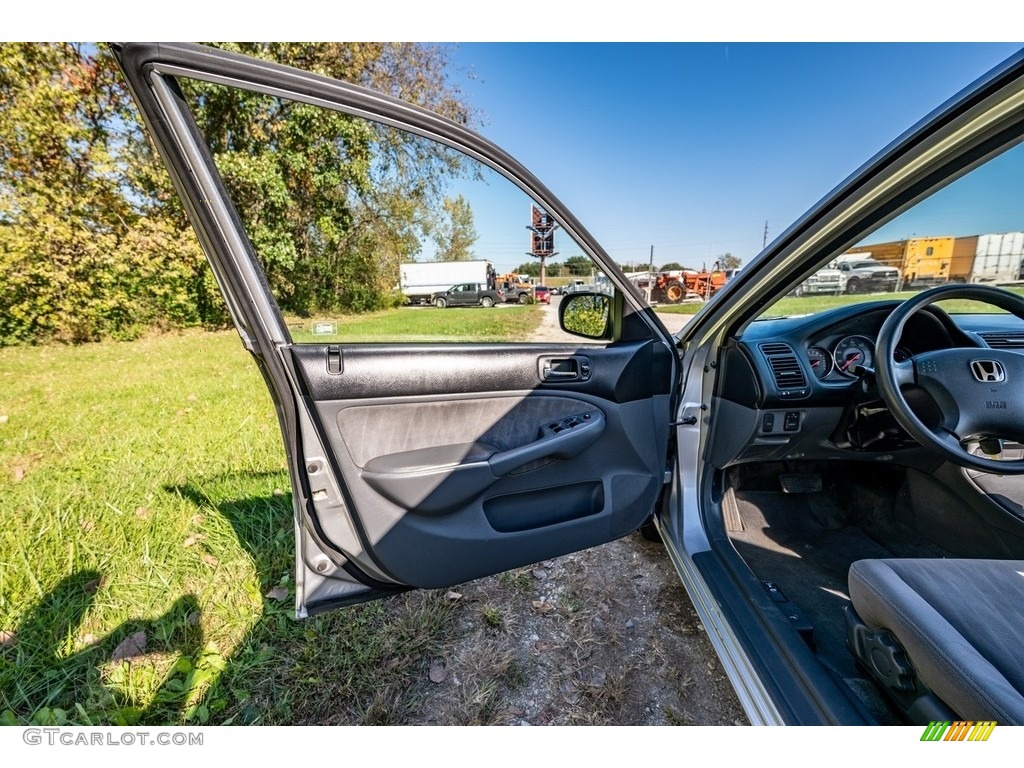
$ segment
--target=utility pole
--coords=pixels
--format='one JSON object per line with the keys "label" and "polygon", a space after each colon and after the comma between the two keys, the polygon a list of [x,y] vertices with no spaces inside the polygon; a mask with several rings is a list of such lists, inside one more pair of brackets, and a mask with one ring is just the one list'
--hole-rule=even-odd
{"label": "utility pole", "polygon": [[558,226],[545,211],[531,204],[531,224],[526,227],[531,233],[530,251],[526,255],[540,259],[540,285],[546,285],[546,259],[558,254],[554,250],[554,232]]}
{"label": "utility pole", "polygon": [[764,232],[763,236],[762,251],[766,247],[768,232],[768,220],[765,221]]}
{"label": "utility pole", "polygon": [[653,243],[650,247],[650,251],[648,275],[646,294],[646,299],[649,305],[653,294],[654,272],[653,267],[654,251],[654,247]]}

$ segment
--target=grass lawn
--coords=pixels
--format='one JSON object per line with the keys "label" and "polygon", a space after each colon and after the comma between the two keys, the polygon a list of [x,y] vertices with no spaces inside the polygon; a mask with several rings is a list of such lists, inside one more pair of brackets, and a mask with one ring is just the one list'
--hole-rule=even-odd
{"label": "grass lawn", "polygon": [[[525,341],[540,322],[539,306],[511,304],[493,308],[471,307],[457,307],[441,309],[431,306],[404,307],[379,312],[330,318],[318,317],[309,319],[287,318],[294,342],[324,342],[343,341],[351,343],[373,342],[490,341]],[[335,333],[317,334],[313,331],[321,324],[333,326]]]}
{"label": "grass lawn", "polygon": [[[413,684],[424,677],[424,659],[452,632],[452,606],[442,593],[415,593],[299,622],[292,620],[294,593],[291,494],[276,416],[260,376],[234,333],[189,332],[126,343],[0,349],[0,495],[5,503],[0,538],[0,723],[387,723],[401,721]],[[398,310],[342,324],[367,341],[379,322],[383,338],[414,317],[423,336],[437,337],[442,327],[459,337],[491,342],[534,327],[540,318],[532,306],[485,310]]]}
{"label": "grass lawn", "polygon": [[[829,295],[819,296],[783,297],[765,312],[765,316],[779,316],[811,314],[854,303],[891,299],[902,300],[912,297],[919,292],[904,292],[866,295],[862,294],[833,296]],[[951,313],[996,312],[1002,311],[988,305],[969,301],[953,300],[938,303],[940,307]],[[658,313],[675,314],[695,314],[704,306],[703,302],[693,304],[659,305],[654,308]],[[1013,287],[1005,289],[1024,297],[1024,288]]]}

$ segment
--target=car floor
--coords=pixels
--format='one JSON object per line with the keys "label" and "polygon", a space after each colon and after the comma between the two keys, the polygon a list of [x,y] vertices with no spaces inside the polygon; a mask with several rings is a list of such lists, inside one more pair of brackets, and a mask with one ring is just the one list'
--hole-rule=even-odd
{"label": "car floor", "polygon": [[[850,483],[850,472],[831,472],[824,477],[812,472],[786,474],[772,471],[734,473],[723,504],[729,536],[735,548],[761,583],[772,583],[780,608],[792,617],[826,668],[845,682],[857,699],[883,723],[895,723],[899,720],[872,683],[860,672],[847,648],[844,609],[848,605],[847,576],[850,565],[859,559],[897,557],[941,557],[950,555],[896,520],[901,499],[899,478],[872,476],[873,484]],[[790,488],[813,488],[820,477],[822,490],[807,492],[784,492],[780,485],[780,473],[797,480],[789,482]]]}

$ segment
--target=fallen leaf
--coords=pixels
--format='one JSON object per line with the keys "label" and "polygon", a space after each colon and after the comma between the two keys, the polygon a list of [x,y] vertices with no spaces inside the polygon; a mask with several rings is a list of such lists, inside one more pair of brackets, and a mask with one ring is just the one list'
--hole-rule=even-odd
{"label": "fallen leaf", "polygon": [[150,511],[148,508],[140,506],[135,509],[135,514],[138,518],[143,519],[147,519],[150,515]]}
{"label": "fallen leaf", "polygon": [[534,578],[540,581],[542,581],[548,578],[548,572],[544,569],[537,568],[539,569],[533,569],[531,572]]}
{"label": "fallen leaf", "polygon": [[285,600],[288,596],[288,589],[283,586],[277,586],[269,590],[265,595],[265,597],[271,600],[280,601]]}
{"label": "fallen leaf", "polygon": [[19,482],[23,480],[25,476],[26,472],[24,466],[18,465],[13,468],[12,473],[12,478],[14,482]]}
{"label": "fallen leaf", "polygon": [[463,596],[460,592],[450,591],[446,595],[446,599],[454,601],[460,600]]}
{"label": "fallen leaf", "polygon": [[189,394],[186,399],[191,402],[197,401],[198,399],[197,395],[193,394]]}
{"label": "fallen leaf", "polygon": [[186,538],[183,544],[183,548],[188,548],[194,545],[205,538],[205,536],[201,534],[193,534]]}
{"label": "fallen leaf", "polygon": [[276,488],[273,491],[273,495],[276,496],[283,496],[286,494],[285,493],[282,489]]}
{"label": "fallen leaf", "polygon": [[443,662],[439,661],[435,661],[430,664],[428,675],[431,682],[436,683],[442,683],[447,677],[448,673]]}
{"label": "fallen leaf", "polygon": [[192,524],[197,526],[202,525],[205,521],[204,515],[197,513],[191,519]]}
{"label": "fallen leaf", "polygon": [[83,532],[88,533],[94,529],[95,525],[94,521],[90,519],[85,519],[80,522],[80,526]]}
{"label": "fallen leaf", "polygon": [[97,642],[97,637],[92,633],[87,633],[82,637],[80,642],[84,646],[91,646]]}
{"label": "fallen leaf", "polygon": [[189,613],[186,618],[186,624],[190,626],[195,626],[199,624],[201,619],[201,615],[200,611],[196,610]]}
{"label": "fallen leaf", "polygon": [[547,602],[539,600],[532,601],[532,606],[535,611],[542,614],[548,613],[554,610],[554,606]]}
{"label": "fallen leaf", "polygon": [[14,646],[17,641],[17,637],[14,632],[6,630],[0,630],[0,647],[9,648]]}
{"label": "fallen leaf", "polygon": [[214,556],[210,554],[205,554],[201,556],[202,561],[208,565],[215,568],[219,565],[219,560]]}
{"label": "fallen leaf", "polygon": [[8,418],[9,418],[7,414],[0,414],[0,424],[3,424],[8,422]]}
{"label": "fallen leaf", "polygon": [[111,657],[111,661],[115,662],[130,658],[144,655],[146,651],[147,643],[146,635],[144,631],[139,631],[121,641],[116,647]]}
{"label": "fallen leaf", "polygon": [[539,653],[557,649],[559,646],[555,643],[542,641],[534,642],[534,650]]}
{"label": "fallen leaf", "polygon": [[94,594],[102,586],[106,583],[106,577],[101,577],[87,582],[82,589],[88,594]]}

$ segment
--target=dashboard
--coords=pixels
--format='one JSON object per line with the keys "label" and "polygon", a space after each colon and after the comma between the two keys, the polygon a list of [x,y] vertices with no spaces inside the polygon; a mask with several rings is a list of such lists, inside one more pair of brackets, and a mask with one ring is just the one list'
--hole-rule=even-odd
{"label": "dashboard", "polygon": [[[720,360],[721,371],[716,390],[719,418],[712,446],[713,462],[722,467],[735,461],[812,458],[869,458],[873,455],[890,459],[893,451],[918,447],[898,426],[874,389],[875,343],[883,322],[900,302],[891,300],[860,303],[805,316],[761,319],[752,322],[725,345]],[[1024,350],[1024,320],[1008,314],[973,314],[951,315],[932,305],[908,318],[894,356],[899,362],[928,351],[967,346]],[[925,419],[930,404],[922,398],[914,410]]]}

